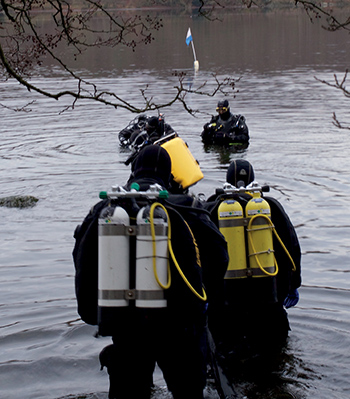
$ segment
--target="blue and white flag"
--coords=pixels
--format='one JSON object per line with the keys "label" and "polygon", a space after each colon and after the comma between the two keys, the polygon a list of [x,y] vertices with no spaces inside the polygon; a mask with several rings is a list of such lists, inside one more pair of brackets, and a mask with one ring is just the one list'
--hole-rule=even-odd
{"label": "blue and white flag", "polygon": [[186,42],[187,46],[191,43],[193,39],[192,38],[191,31],[189,27],[186,38]]}

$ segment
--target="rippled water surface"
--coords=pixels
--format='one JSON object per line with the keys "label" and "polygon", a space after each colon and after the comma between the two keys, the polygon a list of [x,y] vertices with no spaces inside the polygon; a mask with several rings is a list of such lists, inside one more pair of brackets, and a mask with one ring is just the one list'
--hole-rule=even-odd
{"label": "rippled water surface", "polygon": [[[257,182],[271,185],[271,194],[281,202],[295,225],[301,243],[303,281],[299,304],[288,311],[292,328],[280,372],[260,384],[253,381],[241,382],[238,388],[241,398],[302,398],[335,399],[350,398],[349,380],[350,376],[350,253],[348,200],[350,196],[350,131],[338,129],[332,125],[332,113],[336,110],[340,119],[348,118],[349,100],[314,78],[331,80],[334,72],[341,75],[349,65],[349,36],[343,33],[331,34],[312,24],[301,14],[270,14],[232,15],[219,24],[182,17],[164,16],[165,29],[152,46],[132,54],[123,50],[87,57],[77,66],[93,81],[136,101],[146,82],[159,101],[167,100],[176,81],[172,73],[175,68],[187,71],[187,84],[198,85],[206,81],[213,86],[212,73],[240,78],[236,99],[230,98],[233,112],[245,115],[251,136],[249,148],[238,153],[203,147],[199,135],[203,125],[215,110],[216,102],[222,97],[188,97],[188,103],[206,113],[192,118],[178,104],[165,111],[165,118],[188,144],[204,173],[204,179],[192,188],[192,192],[210,194],[224,182],[226,169],[232,159],[243,157],[254,165]],[[98,193],[117,183],[124,184],[130,169],[123,164],[129,154],[119,148],[117,134],[132,118],[130,114],[90,102],[78,104],[73,111],[59,112],[68,104],[68,100],[57,102],[33,95],[36,102],[30,106],[32,112],[17,112],[1,106],[0,176],[1,196],[30,195],[40,198],[37,206],[25,209],[0,207],[2,226],[0,233],[0,397],[9,399],[78,397],[107,398],[108,382],[107,373],[99,371],[98,352],[110,342],[109,338],[94,338],[95,328],[82,323],[77,314],[74,293],[74,270],[71,254],[74,243],[73,231],[98,199]],[[8,107],[19,107],[33,99],[31,94],[12,81],[0,83],[0,103]],[[66,88],[72,86],[57,69],[49,65],[33,82],[44,87]],[[201,68],[195,76],[192,70],[192,53],[183,40],[190,23]],[[158,371],[156,377],[158,388],[155,397],[164,399],[168,396]],[[215,391],[208,389],[207,398],[216,398]]]}

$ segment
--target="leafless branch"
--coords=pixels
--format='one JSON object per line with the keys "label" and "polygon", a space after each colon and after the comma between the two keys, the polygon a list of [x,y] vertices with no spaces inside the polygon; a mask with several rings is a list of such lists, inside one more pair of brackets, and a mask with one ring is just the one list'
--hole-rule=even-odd
{"label": "leafless branch", "polygon": [[313,22],[314,19],[319,19],[324,17],[327,23],[323,25],[323,28],[330,31],[345,30],[350,31],[350,16],[344,17],[347,18],[343,21],[341,21],[337,18],[336,18],[331,10],[329,11],[323,7],[321,3],[313,1],[295,0],[295,5],[299,5],[299,4],[303,6],[311,21]]}
{"label": "leafless branch", "polygon": [[334,82],[332,83],[328,81],[319,79],[320,78],[315,77],[315,79],[322,83],[341,91],[344,95],[345,97],[350,98],[350,92],[346,87],[346,83],[348,75],[348,69],[347,69],[344,74],[343,78],[340,81],[335,73],[333,76],[334,78]]}
{"label": "leafless branch", "polygon": [[[61,58],[57,49],[59,45],[64,45],[73,50],[75,59],[90,47],[106,47],[125,46],[134,51],[139,44],[147,45],[154,40],[154,32],[164,28],[161,18],[147,16],[143,17],[135,15],[131,17],[106,9],[101,0],[82,0],[85,6],[79,10],[73,9],[71,0],[0,0],[0,5],[3,12],[0,22],[0,73],[5,78],[13,78],[30,91],[58,100],[63,97],[72,97],[71,109],[79,100],[92,100],[116,108],[120,108],[136,113],[155,110],[170,106],[176,102],[180,102],[186,111],[194,115],[198,110],[191,109],[186,102],[187,94],[214,96],[219,93],[233,95],[237,92],[235,86],[239,79],[226,78],[221,80],[213,74],[215,85],[208,86],[206,82],[196,88],[189,88],[184,85],[184,76],[178,75],[179,82],[173,88],[172,98],[166,103],[159,105],[149,93],[149,87],[145,86],[140,92],[140,96],[143,101],[142,106],[135,105],[113,92],[99,90],[96,84],[84,78]],[[48,57],[55,61],[76,83],[75,89],[55,92],[47,90],[31,83],[30,78],[35,68],[42,65],[43,60]],[[325,18],[326,22],[325,28],[332,31],[342,29],[350,31],[350,16],[341,21],[316,1],[294,0],[295,5],[302,5],[311,18]],[[211,12],[216,8],[225,8],[219,0],[199,0],[198,14],[210,19],[216,19]],[[44,10],[51,19],[54,30],[50,33],[41,33],[36,17],[38,13]],[[341,90],[346,97],[350,97],[350,93],[345,86],[347,73],[340,82],[335,74],[335,83],[321,82]],[[102,14],[108,22],[108,27],[97,28],[94,23],[94,16]],[[259,0],[241,0],[242,6],[249,7],[267,4]]]}
{"label": "leafless branch", "polygon": [[[325,80],[322,80],[316,77],[314,78],[321,83],[341,91],[344,95],[345,97],[350,98],[350,92],[346,87],[346,83],[348,74],[348,70],[346,70],[341,80],[340,81],[338,77],[335,73],[333,76],[334,78],[334,82],[330,82]],[[333,124],[337,127],[341,129],[345,129],[350,130],[350,125],[345,124],[340,122],[337,117],[335,112],[333,112]]]}
{"label": "leafless branch", "polygon": [[337,128],[342,129],[350,130],[350,125],[348,124],[341,123],[337,118],[336,113],[333,113],[333,123]]}
{"label": "leafless branch", "polygon": [[[234,90],[234,79],[225,79],[221,82],[215,77],[216,87],[206,92],[206,82],[197,89],[188,90],[183,83],[183,77],[179,77],[179,83],[173,87],[173,94],[171,99],[163,104],[159,104],[149,94],[148,85],[139,92],[143,102],[142,106],[137,106],[126,100],[114,92],[99,90],[96,84],[85,79],[68,64],[64,62],[57,49],[60,44],[73,49],[75,59],[79,57],[85,50],[91,47],[103,47],[126,46],[135,51],[136,46],[149,43],[154,40],[153,33],[163,27],[162,19],[148,15],[144,17],[139,16],[125,17],[124,14],[113,12],[103,7],[103,3],[98,0],[84,0],[85,7],[78,11],[72,8],[70,0],[0,0],[1,5],[5,15],[0,24],[0,71],[5,79],[14,78],[29,91],[38,93],[52,99],[58,100],[63,97],[72,97],[72,104],[64,109],[74,108],[77,101],[86,100],[92,100],[110,106],[127,110],[136,113],[161,109],[170,106],[176,102],[181,102],[187,112],[194,114],[198,111],[191,109],[186,103],[186,96],[189,92],[199,95],[214,95],[218,92]],[[48,57],[55,61],[72,79],[76,84],[75,89],[59,91],[46,90],[39,86],[31,83],[30,79],[36,66],[41,66],[43,59]],[[54,28],[53,32],[43,34],[37,24],[36,15],[43,10],[51,17]],[[108,21],[108,27],[96,28],[94,19],[98,12]]]}
{"label": "leafless branch", "polygon": [[29,108],[30,106],[31,105],[35,103],[34,99],[33,101],[32,101],[21,107],[14,107],[12,108],[0,103],[0,107],[11,110],[17,112],[30,112],[33,110]]}

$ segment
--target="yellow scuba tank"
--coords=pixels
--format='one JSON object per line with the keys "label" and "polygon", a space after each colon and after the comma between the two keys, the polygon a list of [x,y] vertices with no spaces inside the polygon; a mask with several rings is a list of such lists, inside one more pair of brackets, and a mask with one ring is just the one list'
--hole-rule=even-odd
{"label": "yellow scuba tank", "polygon": [[274,253],[272,229],[274,228],[273,224],[270,219],[271,215],[270,207],[266,200],[261,197],[260,192],[253,192],[253,198],[246,204],[245,213],[248,220],[247,233],[249,266],[250,274],[254,277],[260,277],[275,276],[278,271]]}
{"label": "yellow scuba tank", "polygon": [[247,277],[247,268],[244,223],[243,209],[240,203],[233,199],[227,199],[222,201],[218,208],[218,220],[220,232],[224,235],[228,245],[229,263],[228,268],[225,275],[225,279],[230,279],[243,278]]}

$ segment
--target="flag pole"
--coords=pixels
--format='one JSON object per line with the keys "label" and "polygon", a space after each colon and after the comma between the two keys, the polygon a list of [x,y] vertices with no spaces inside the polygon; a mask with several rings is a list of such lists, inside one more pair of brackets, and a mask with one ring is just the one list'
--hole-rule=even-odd
{"label": "flag pole", "polygon": [[199,69],[199,63],[196,57],[196,56],[193,39],[192,37],[191,30],[192,29],[188,28],[186,39],[186,43],[188,46],[191,42],[192,48],[194,59],[194,67],[195,71],[198,71]]}
{"label": "flag pole", "polygon": [[194,68],[197,72],[199,69],[199,63],[196,57],[195,49],[194,47],[194,43],[192,39],[191,45],[192,43],[192,47],[194,58]]}

